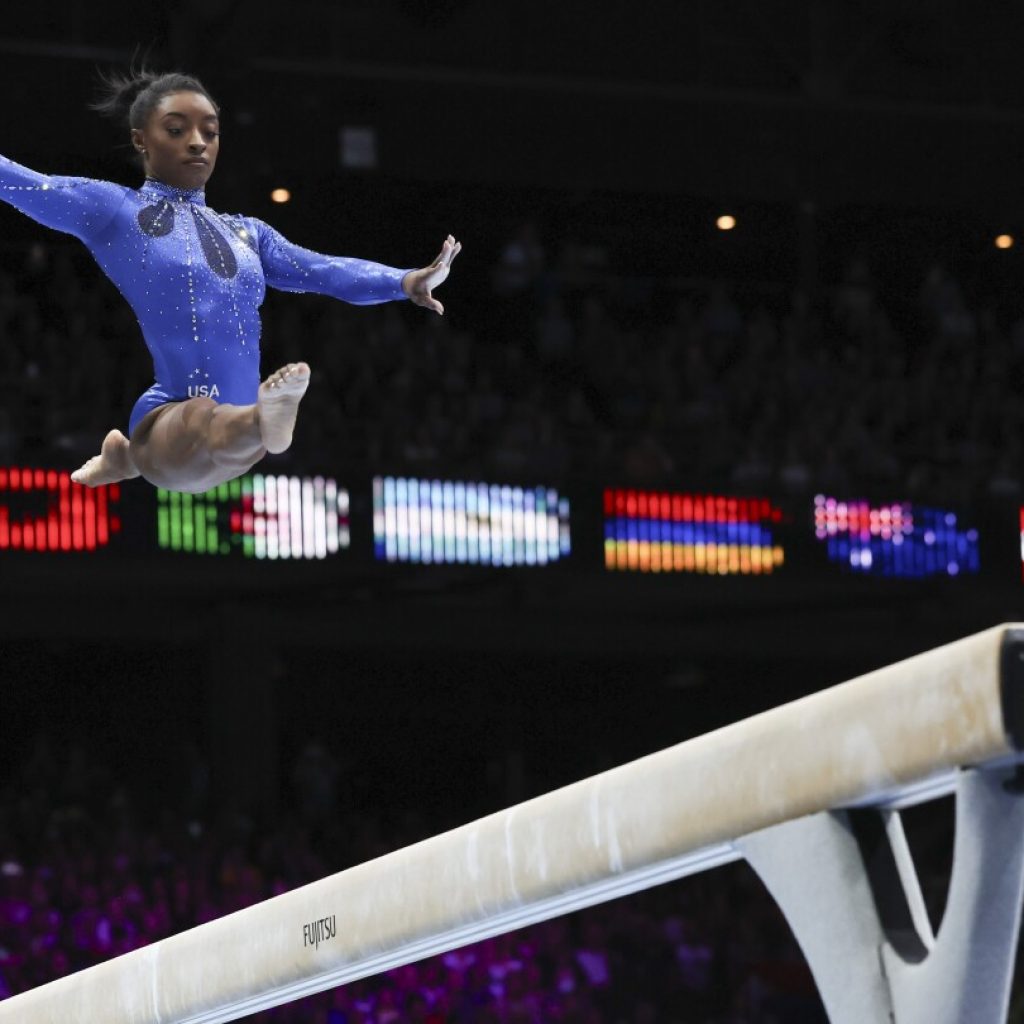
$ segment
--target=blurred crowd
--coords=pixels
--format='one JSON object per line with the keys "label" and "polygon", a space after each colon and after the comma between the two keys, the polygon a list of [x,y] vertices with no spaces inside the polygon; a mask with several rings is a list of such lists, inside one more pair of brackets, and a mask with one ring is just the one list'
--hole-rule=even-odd
{"label": "blurred crowd", "polygon": [[[166,779],[159,807],[117,780],[84,746],[56,744],[42,738],[0,792],[0,999],[270,897],[434,833],[455,822],[425,822],[414,810],[388,820],[374,811],[341,810],[334,801],[330,754],[321,748],[302,751],[291,774],[293,790],[289,816],[258,825],[239,815],[212,816],[205,810],[203,761],[194,748],[182,753],[179,777]],[[782,918],[750,871],[734,866],[716,871],[713,881],[690,879],[463,948],[248,1018],[283,1024],[386,1024],[421,1021],[436,1024],[648,1024],[820,1024],[824,1019],[811,977]]]}
{"label": "blurred crowd", "polygon": [[[315,368],[289,461],[302,468],[369,467],[383,471],[553,482],[572,476],[604,482],[729,488],[747,493],[825,489],[940,499],[1020,495],[1022,412],[1016,397],[1024,375],[1024,324],[971,300],[951,274],[936,264],[894,310],[865,260],[855,259],[812,303],[800,292],[758,290],[739,284],[619,276],[600,246],[545,242],[536,226],[527,222],[498,249],[483,292],[457,293],[457,274],[445,288],[450,312],[442,318],[404,303],[359,309],[319,297],[270,294],[264,308],[263,371],[300,357]],[[125,425],[134,400],[151,382],[151,365],[129,308],[78,247],[50,239],[0,254],[0,457],[53,453],[73,462],[93,452],[107,428]]]}

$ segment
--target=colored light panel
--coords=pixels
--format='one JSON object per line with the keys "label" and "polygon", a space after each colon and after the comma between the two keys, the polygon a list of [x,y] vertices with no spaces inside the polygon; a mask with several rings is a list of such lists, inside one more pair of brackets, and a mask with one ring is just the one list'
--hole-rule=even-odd
{"label": "colored light panel", "polygon": [[979,535],[977,529],[961,529],[955,512],[903,502],[875,506],[863,500],[842,501],[819,494],[814,500],[814,526],[817,539],[826,545],[828,559],[846,570],[867,575],[909,579],[918,579],[941,575],[977,574],[980,570]]}
{"label": "colored light panel", "polygon": [[322,559],[350,546],[349,494],[333,480],[321,477],[307,478],[253,474],[228,482],[197,496],[158,489],[157,533],[158,547],[167,550],[210,555],[228,555],[239,552],[245,557],[261,559]]}
{"label": "colored light panel", "polygon": [[783,512],[766,499],[640,491],[628,489],[606,489],[604,493],[604,545],[606,569],[645,572],[679,572],[724,575],[760,575],[773,573],[785,563],[784,548],[776,542],[774,528],[783,520]]}
{"label": "colored light panel", "polygon": [[120,499],[120,486],[115,484],[89,488],[72,482],[68,471],[38,468],[9,467],[0,469],[0,550],[18,550],[44,552],[65,551],[89,552],[108,545],[113,534],[120,532],[120,517],[111,509]]}
{"label": "colored light panel", "polygon": [[376,559],[393,562],[486,564],[496,566],[545,565],[568,556],[571,548],[568,499],[545,487],[526,488],[488,484],[386,477],[373,478],[374,542]]}

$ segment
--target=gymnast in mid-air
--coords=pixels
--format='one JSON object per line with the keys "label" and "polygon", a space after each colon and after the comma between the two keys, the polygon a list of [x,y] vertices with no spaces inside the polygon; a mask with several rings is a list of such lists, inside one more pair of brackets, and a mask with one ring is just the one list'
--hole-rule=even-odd
{"label": "gymnast in mid-air", "polygon": [[419,269],[400,269],[353,258],[321,255],[291,243],[269,225],[253,217],[216,213],[206,205],[204,190],[217,162],[220,133],[219,108],[198,78],[179,73],[158,74],[145,69],[105,79],[106,94],[93,109],[127,121],[132,144],[141,158],[146,181],[137,189],[88,178],[42,175],[0,156],[0,197],[38,222],[79,238],[134,309],[154,363],[155,383],[134,403],[126,436],[115,428],[106,435],[100,452],[72,474],[73,481],[92,487],[140,476],[164,489],[200,493],[245,473],[268,453],[281,453],[290,446],[299,404],[309,382],[311,368],[304,362],[287,364],[260,383],[260,308],[267,286],[291,292],[316,292],[361,305],[406,299],[441,314],[444,308],[431,292],[445,280],[461,245],[449,234],[433,264]]}

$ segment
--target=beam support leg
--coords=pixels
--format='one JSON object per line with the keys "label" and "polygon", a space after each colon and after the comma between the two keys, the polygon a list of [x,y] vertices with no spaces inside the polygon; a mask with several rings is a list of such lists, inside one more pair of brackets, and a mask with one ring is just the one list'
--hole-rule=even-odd
{"label": "beam support leg", "polygon": [[814,975],[831,1024],[857,1024],[866,1020],[904,1024],[1002,1024],[1006,1020],[1024,888],[1024,800],[1013,768],[961,771],[957,781],[954,861],[946,910],[938,938],[933,933],[897,811],[872,809],[820,813],[749,835],[734,843],[782,908]]}
{"label": "beam support leg", "polygon": [[883,961],[890,981],[897,1024],[1002,1024],[1007,1016],[1024,889],[1024,796],[1016,790],[1016,780],[1008,771],[963,771],[958,782],[953,866],[946,908],[936,942],[926,958],[916,963],[900,955],[891,944],[883,950]]}
{"label": "beam support leg", "polygon": [[826,812],[795,820],[746,836],[734,844],[756,872],[782,910],[808,962],[831,1024],[864,1024],[869,1021],[881,1024],[893,1020],[891,1000],[878,957],[884,937],[856,838],[845,814]]}

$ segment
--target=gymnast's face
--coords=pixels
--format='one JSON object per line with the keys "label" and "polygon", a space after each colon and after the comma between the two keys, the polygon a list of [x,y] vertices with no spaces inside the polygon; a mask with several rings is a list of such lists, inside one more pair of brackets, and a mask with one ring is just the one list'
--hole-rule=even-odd
{"label": "gymnast's face", "polygon": [[219,151],[219,121],[216,110],[210,100],[203,94],[189,91],[168,94],[161,99],[151,114],[144,129],[132,129],[132,142],[140,152],[144,151],[145,174],[175,188],[190,189],[204,188],[213,171]]}

